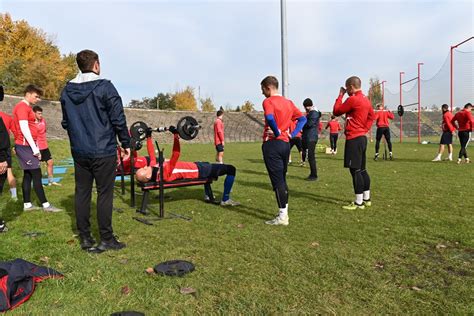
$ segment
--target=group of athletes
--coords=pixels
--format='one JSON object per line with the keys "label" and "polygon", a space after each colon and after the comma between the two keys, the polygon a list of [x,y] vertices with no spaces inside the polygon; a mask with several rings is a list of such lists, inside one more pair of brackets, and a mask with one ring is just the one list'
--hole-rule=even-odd
{"label": "group of athletes", "polygon": [[[42,90],[38,87],[34,85],[28,85],[24,91],[24,99],[16,104],[13,108],[11,115],[4,112],[0,112],[1,149],[3,149],[0,153],[3,157],[0,160],[0,194],[2,194],[5,182],[7,179],[10,189],[11,199],[17,200],[16,180],[12,168],[12,150],[10,144],[10,136],[14,136],[14,143],[13,152],[18,158],[19,166],[23,171],[22,189],[24,206],[25,211],[40,209],[49,212],[57,212],[62,210],[55,207],[48,202],[42,184],[41,162],[45,162],[48,177],[47,186],[60,186],[60,184],[54,181],[53,169],[54,165],[52,156],[48,147],[47,136],[46,137],[47,126],[43,116],[43,110],[40,106],[36,105],[42,94]],[[34,206],[31,201],[31,184],[41,203],[41,207]]]}
{"label": "group of athletes", "polygon": [[[98,54],[90,50],[83,50],[77,54],[76,60],[80,73],[65,85],[60,98],[63,117],[61,124],[68,134],[74,163],[75,196],[74,204],[77,228],[82,249],[98,253],[109,250],[118,250],[127,246],[115,236],[112,227],[113,191],[117,169],[117,161],[130,168],[130,145],[131,141],[121,98],[113,84],[100,76],[100,64]],[[321,113],[315,108],[311,99],[304,100],[305,116],[300,112],[293,102],[279,94],[277,77],[267,76],[261,82],[260,87],[264,96],[263,107],[265,120],[262,149],[263,158],[276,199],[278,210],[276,217],[264,222],[270,225],[288,225],[289,191],[286,178],[290,155],[290,143],[296,144],[301,137],[302,161],[309,160],[310,174],[306,179],[312,181],[318,178],[315,156],[315,148],[321,128]],[[337,118],[345,115],[345,134],[344,167],[350,171],[355,196],[354,200],[342,208],[350,210],[363,209],[371,206],[370,177],[366,168],[367,135],[375,119],[377,121],[376,154],[377,159],[380,140],[384,134],[392,158],[388,120],[393,118],[393,114],[381,108],[375,113],[369,100],[362,92],[360,79],[354,75],[346,80],[345,87],[341,87],[333,108],[333,114],[326,127],[330,129],[331,154],[337,154],[337,139],[341,127]],[[11,164],[6,155],[10,146],[6,126],[10,126],[15,138],[15,151],[24,174],[22,188],[25,211],[37,209],[31,202],[31,182],[44,211],[55,212],[62,210],[53,206],[47,201],[41,182],[40,161],[52,161],[50,153],[45,150],[46,139],[41,136],[45,129],[42,125],[41,108],[32,108],[40,99],[42,90],[31,84],[25,91],[25,98],[14,107],[12,123],[4,124],[4,120],[0,118],[0,173],[4,179]],[[225,175],[223,195],[220,204],[224,206],[236,206],[240,204],[230,198],[237,169],[232,165],[224,163],[224,136],[223,111],[219,110],[214,124],[216,156],[216,163],[179,161],[181,147],[177,129],[173,126],[169,129],[173,134],[173,146],[171,158],[163,163],[163,180],[168,182],[183,179],[215,178]],[[135,157],[136,179],[142,182],[159,181],[161,164],[157,164],[150,130],[147,134],[147,149],[149,157]],[[97,217],[100,241],[96,244],[90,229],[91,195],[94,181],[97,189]],[[472,106],[467,104],[462,115],[457,113],[451,121],[457,122],[462,144],[466,144],[464,132],[464,119],[469,117]],[[212,200],[211,193],[205,190],[205,200]],[[464,146],[461,153],[469,163]],[[117,138],[121,149],[117,153]],[[472,116],[470,122],[472,128]]]}

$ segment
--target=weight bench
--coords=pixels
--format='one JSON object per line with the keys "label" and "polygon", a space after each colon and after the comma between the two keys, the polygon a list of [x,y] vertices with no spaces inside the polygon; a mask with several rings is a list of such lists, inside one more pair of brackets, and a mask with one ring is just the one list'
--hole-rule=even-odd
{"label": "weight bench", "polygon": [[192,186],[196,186],[200,185],[207,186],[210,194],[210,202],[215,203],[214,197],[211,186],[212,182],[218,179],[208,178],[202,179],[185,179],[177,180],[170,182],[165,182],[159,183],[162,181],[155,182],[151,182],[145,183],[137,182],[137,185],[142,189],[143,195],[141,205],[137,212],[147,216],[149,213],[147,209],[149,199],[150,191],[155,190],[159,190],[160,210],[159,217],[164,219],[164,189],[184,187]]}

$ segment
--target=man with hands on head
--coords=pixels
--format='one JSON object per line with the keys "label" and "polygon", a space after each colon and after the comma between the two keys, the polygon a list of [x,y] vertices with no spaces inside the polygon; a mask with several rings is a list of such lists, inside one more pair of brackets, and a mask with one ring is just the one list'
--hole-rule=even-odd
{"label": "man with hands on head", "polygon": [[[352,76],[346,80],[345,84],[346,88],[341,87],[333,108],[333,115],[338,116],[346,114],[345,134],[346,138],[344,158],[344,167],[349,169],[352,177],[355,196],[355,201],[348,205],[342,208],[350,210],[362,209],[371,206],[370,191],[370,178],[366,168],[366,157],[367,139],[366,135],[372,125],[375,115],[371,103],[361,90],[361,79],[355,76]],[[346,91],[349,97],[343,102],[343,98]]]}

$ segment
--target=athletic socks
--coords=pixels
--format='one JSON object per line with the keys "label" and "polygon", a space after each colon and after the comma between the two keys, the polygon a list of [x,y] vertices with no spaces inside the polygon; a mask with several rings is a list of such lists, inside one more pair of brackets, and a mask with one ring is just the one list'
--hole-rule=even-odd
{"label": "athletic socks", "polygon": [[13,198],[17,198],[17,192],[16,188],[10,188],[11,197]]}
{"label": "athletic socks", "polygon": [[224,191],[222,199],[224,202],[230,199],[230,193],[234,182],[235,176],[227,175],[224,182]]}
{"label": "athletic socks", "polygon": [[280,208],[279,211],[279,217],[283,219],[288,217],[288,204],[286,204],[285,208]]}
{"label": "athletic socks", "polygon": [[[356,196],[355,203],[359,205],[361,205],[363,202],[363,194],[356,194]],[[370,192],[369,190],[368,192]]]}
{"label": "athletic socks", "polygon": [[366,201],[370,200],[370,190],[366,190],[368,191],[364,191],[363,194],[363,200]]}
{"label": "athletic socks", "polygon": [[[448,158],[450,160],[452,160],[452,153],[449,153]],[[440,158],[441,158],[441,157],[439,154]]]}

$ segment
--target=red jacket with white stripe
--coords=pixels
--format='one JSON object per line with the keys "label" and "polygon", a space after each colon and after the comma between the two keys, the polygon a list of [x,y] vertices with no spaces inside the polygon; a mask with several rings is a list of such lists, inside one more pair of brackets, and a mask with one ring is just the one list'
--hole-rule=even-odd
{"label": "red jacket with white stripe", "polygon": [[347,140],[353,139],[357,137],[366,135],[372,125],[375,115],[371,103],[365,95],[359,90],[343,102],[342,101],[343,96],[341,93],[336,100],[333,109],[333,114],[336,116],[346,114],[345,134]]}
{"label": "red jacket with white stripe", "polygon": [[[199,171],[196,163],[192,162],[184,162],[178,161],[180,154],[180,145],[179,138],[178,134],[174,134],[174,140],[171,159],[163,163],[164,181],[169,182],[176,180],[183,179],[197,179],[199,176]],[[150,156],[150,166],[154,166],[158,167],[154,151],[149,152]],[[159,180],[160,175],[158,171],[156,178],[156,181],[160,181]]]}

